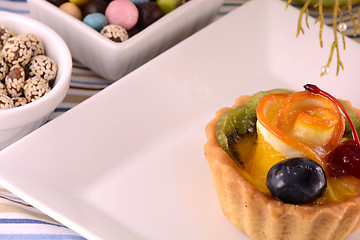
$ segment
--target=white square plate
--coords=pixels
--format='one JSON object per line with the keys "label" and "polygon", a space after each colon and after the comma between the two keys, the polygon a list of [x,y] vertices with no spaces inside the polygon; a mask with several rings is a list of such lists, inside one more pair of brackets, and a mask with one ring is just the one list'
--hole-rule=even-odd
{"label": "white square plate", "polygon": [[[314,26],[299,38],[295,38],[299,10],[291,7],[285,11],[285,2],[277,0],[254,0],[245,4],[125,77],[11,146],[0,152],[0,184],[41,210],[89,239],[173,239],[237,239],[245,240],[250,239],[239,231],[223,216],[217,198],[208,166],[203,153],[203,147],[206,141],[204,130],[206,123],[212,119],[219,108],[232,105],[238,96],[279,87],[301,90],[304,84],[313,83],[341,98],[351,100],[355,106],[360,107],[360,100],[358,96],[360,70],[358,66],[359,44],[347,38],[347,50],[340,53],[345,69],[337,77],[333,74],[336,65],[332,63],[332,73],[320,78],[320,68],[327,61],[330,48],[320,49],[318,41],[318,31]],[[332,29],[324,28],[325,47],[332,44]],[[348,238],[354,240],[360,237],[359,231]]]}

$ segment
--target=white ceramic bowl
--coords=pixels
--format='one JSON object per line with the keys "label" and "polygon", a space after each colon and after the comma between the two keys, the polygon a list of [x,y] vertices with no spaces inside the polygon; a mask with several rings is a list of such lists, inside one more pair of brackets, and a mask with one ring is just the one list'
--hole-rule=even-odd
{"label": "white ceramic bowl", "polygon": [[66,44],[57,33],[45,25],[35,20],[28,17],[12,13],[0,11],[0,24],[4,25],[12,29],[16,34],[27,33],[31,33],[37,35],[42,41],[44,45],[46,53],[45,54],[54,60],[58,67],[58,71],[53,88],[50,92],[41,98],[31,103],[18,107],[4,110],[0,110],[0,150],[26,135],[40,126],[48,119],[50,115],[65,97],[69,88],[72,66],[72,60],[70,52]]}
{"label": "white ceramic bowl", "polygon": [[32,17],[46,24],[57,32],[66,42],[74,58],[100,75],[109,80],[115,81],[148,61],[205,26],[215,18],[224,0],[192,0],[177,8],[125,42],[117,43],[111,41],[102,36],[96,31],[58,8],[45,0],[27,0]]}

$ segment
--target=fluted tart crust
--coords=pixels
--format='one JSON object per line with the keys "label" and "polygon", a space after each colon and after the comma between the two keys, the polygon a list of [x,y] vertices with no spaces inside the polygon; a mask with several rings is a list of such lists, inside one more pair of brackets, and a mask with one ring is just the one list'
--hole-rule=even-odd
{"label": "fluted tart crust", "polygon": [[[228,217],[232,224],[252,238],[256,240],[308,240],[312,239],[317,240],[343,239],[355,231],[360,227],[360,196],[358,195],[349,198],[341,202],[328,203],[320,205],[313,204],[307,205],[296,205],[284,203],[260,191],[252,184],[247,179],[246,172],[237,167],[234,162],[220,146],[216,137],[216,129],[219,116],[248,101],[249,96],[242,96],[237,99],[235,103],[231,108],[228,107],[218,110],[215,118],[208,123],[205,129],[207,138],[207,142],[204,149],[207,161],[209,165],[219,201],[224,215]],[[345,101],[346,105],[360,118],[360,111],[352,107],[350,103]]]}

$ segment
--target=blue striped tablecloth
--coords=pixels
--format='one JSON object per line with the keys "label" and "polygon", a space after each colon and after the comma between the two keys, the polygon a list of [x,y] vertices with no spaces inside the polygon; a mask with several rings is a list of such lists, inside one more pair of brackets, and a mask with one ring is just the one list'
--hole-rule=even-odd
{"label": "blue striped tablecloth", "polygon": [[[38,210],[10,192],[0,186],[0,239],[29,240],[47,240],[51,239],[58,240],[84,240],[85,238],[79,235]],[[55,111],[52,115],[51,119],[55,118],[68,110],[111,84],[111,83],[101,78],[85,67],[74,61],[70,88],[66,97],[62,103]],[[13,12],[25,15],[30,15],[26,0],[0,0],[0,10]],[[218,18],[226,14],[236,8],[240,6],[248,0],[225,0],[224,4],[219,13]],[[353,37],[353,28],[350,26],[347,31],[346,34],[360,42],[360,36]],[[329,15],[325,16],[325,23],[331,24],[331,16]],[[345,21],[351,25],[350,18],[345,15]]]}

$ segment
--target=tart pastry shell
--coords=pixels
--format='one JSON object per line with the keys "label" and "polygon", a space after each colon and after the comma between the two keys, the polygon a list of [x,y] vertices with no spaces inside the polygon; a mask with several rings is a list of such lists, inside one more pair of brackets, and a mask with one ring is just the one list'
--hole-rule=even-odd
{"label": "tart pastry shell", "polygon": [[[207,161],[209,165],[219,201],[224,215],[230,220],[232,224],[252,238],[256,240],[335,240],[343,239],[360,228],[360,195],[352,197],[342,202],[331,203],[322,205],[297,205],[287,204],[280,201],[259,191],[241,175],[240,171],[233,161],[219,145],[216,136],[216,128],[219,116],[229,111],[239,105],[244,104],[248,101],[249,96],[242,96],[236,100],[235,105],[230,108],[224,108],[217,111],[215,118],[208,123],[205,129],[208,140],[204,148]],[[360,111],[352,107],[349,102],[344,101],[357,116],[360,120]]]}

